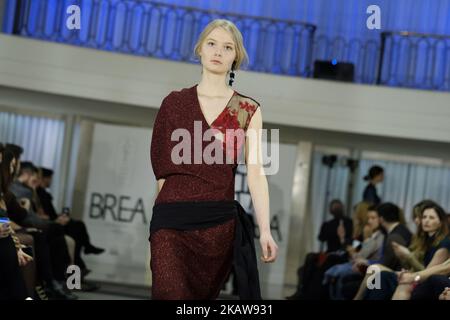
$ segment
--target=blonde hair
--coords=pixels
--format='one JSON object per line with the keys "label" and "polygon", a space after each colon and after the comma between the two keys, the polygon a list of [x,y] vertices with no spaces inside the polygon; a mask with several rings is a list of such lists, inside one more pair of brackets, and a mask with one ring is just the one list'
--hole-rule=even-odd
{"label": "blonde hair", "polygon": [[358,238],[363,235],[364,226],[367,224],[368,220],[368,215],[369,209],[371,206],[371,204],[367,202],[362,201],[355,205],[353,215],[353,223],[354,229],[353,238]]}
{"label": "blonde hair", "polygon": [[234,23],[228,20],[224,19],[215,19],[209,23],[201,33],[199,37],[195,46],[194,51],[196,57],[200,58],[200,53],[201,47],[207,36],[216,28],[220,27],[229,32],[234,40],[236,48],[235,66],[234,70],[238,70],[243,63],[248,63],[248,55],[244,46],[243,42],[243,38],[241,33]]}

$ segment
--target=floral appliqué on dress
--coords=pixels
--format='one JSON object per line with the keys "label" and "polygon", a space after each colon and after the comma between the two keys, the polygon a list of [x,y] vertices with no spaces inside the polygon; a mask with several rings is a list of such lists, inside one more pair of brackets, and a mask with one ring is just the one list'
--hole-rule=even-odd
{"label": "floral appliqu\u00e9 on dress", "polygon": [[[230,101],[227,107],[216,119],[211,126],[211,128],[218,129],[223,135],[225,137],[222,144],[228,158],[233,159],[233,163],[237,163],[237,159],[241,154],[245,140],[245,135],[252,117],[260,105],[252,99],[236,94]],[[234,141],[234,149],[233,146],[233,139]],[[232,131],[226,131],[232,129]]]}

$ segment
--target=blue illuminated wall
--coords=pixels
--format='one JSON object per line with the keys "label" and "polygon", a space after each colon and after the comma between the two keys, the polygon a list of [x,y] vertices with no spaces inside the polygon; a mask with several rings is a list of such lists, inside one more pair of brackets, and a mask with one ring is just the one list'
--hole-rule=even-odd
{"label": "blue illuminated wall", "polygon": [[[408,40],[405,46],[403,39],[388,41],[385,50],[381,80],[382,84],[440,90],[450,90],[450,0],[226,0],[159,0],[158,2],[173,5],[200,8],[206,10],[308,22],[318,27],[315,31],[300,24],[294,26],[281,22],[273,23],[269,20],[245,19],[238,26],[242,28],[250,58],[249,70],[310,77],[313,60],[333,60],[355,63],[355,82],[375,83],[380,55],[380,32],[398,30],[448,35],[447,39],[420,38]],[[15,33],[25,36],[113,51],[176,60],[193,61],[192,46],[201,29],[213,16],[185,12],[181,24],[179,17],[180,11],[172,9],[167,10],[161,7],[156,10],[150,9],[150,1],[140,0],[21,0],[29,4],[20,10],[26,27]],[[82,9],[82,25],[87,27],[75,32],[64,28],[64,9],[71,4],[78,4]],[[374,3],[381,8],[381,30],[369,30],[366,26],[367,17],[366,8]],[[14,11],[17,0],[6,0],[5,17],[2,30],[7,33],[13,33]]]}

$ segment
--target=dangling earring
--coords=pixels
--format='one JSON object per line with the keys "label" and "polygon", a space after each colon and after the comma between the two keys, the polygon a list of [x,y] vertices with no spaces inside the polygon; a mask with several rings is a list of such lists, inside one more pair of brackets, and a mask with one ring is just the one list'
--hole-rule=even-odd
{"label": "dangling earring", "polygon": [[235,75],[234,71],[236,63],[237,62],[233,62],[231,69],[229,82],[229,86],[232,86],[232,84],[234,81]]}

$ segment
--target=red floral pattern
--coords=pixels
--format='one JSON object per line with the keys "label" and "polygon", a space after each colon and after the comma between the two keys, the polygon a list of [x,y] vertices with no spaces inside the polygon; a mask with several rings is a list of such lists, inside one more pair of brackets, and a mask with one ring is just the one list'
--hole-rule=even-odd
{"label": "red floral pattern", "polygon": [[[233,159],[233,163],[236,163],[242,151],[245,140],[245,133],[252,117],[259,105],[250,103],[248,99],[237,96],[237,103],[232,99],[227,107],[212,124],[211,127],[220,130],[224,136],[223,147],[228,158]],[[234,149],[233,146],[233,139],[234,141]]]}
{"label": "red floral pattern", "polygon": [[247,102],[248,101],[243,101],[239,102],[240,107],[246,111],[250,113],[252,113],[256,110],[256,106]]}

